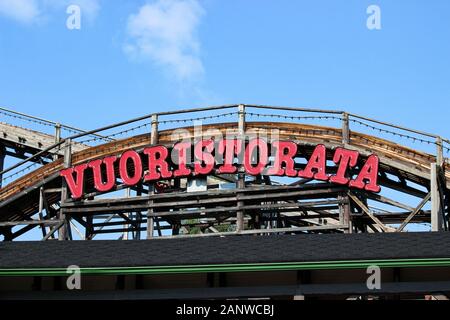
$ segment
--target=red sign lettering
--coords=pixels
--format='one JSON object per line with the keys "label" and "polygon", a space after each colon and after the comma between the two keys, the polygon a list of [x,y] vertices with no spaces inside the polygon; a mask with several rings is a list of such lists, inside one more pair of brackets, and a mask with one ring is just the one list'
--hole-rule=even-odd
{"label": "red sign lettering", "polygon": [[[244,146],[241,140],[235,139],[229,139],[217,141],[211,140],[200,140],[194,144],[183,142],[176,143],[171,150],[164,146],[151,146],[144,149],[141,154],[133,150],[126,151],[119,158],[112,156],[94,160],[88,163],[61,170],[60,175],[64,178],[73,198],[77,199],[83,196],[86,170],[91,170],[94,180],[93,188],[99,192],[107,192],[115,189],[117,177],[127,186],[132,186],[144,181],[157,181],[177,177],[184,177],[215,174],[233,174],[237,172],[239,158],[243,158],[241,161],[246,174],[251,175],[269,175],[295,177],[325,181],[354,188],[375,192],[379,192],[381,188],[377,183],[378,175],[379,158],[375,155],[371,155],[364,161],[356,151],[339,148],[335,149],[332,159],[327,159],[327,148],[321,144],[316,146],[303,169],[298,170],[298,165],[295,160],[299,154],[299,146],[293,142],[287,141],[274,141],[270,144],[259,137],[251,140]],[[327,173],[327,160],[332,160],[337,167],[335,174]],[[118,166],[119,178],[115,173]],[[356,168],[360,168],[359,172],[355,173]],[[194,160],[190,159],[192,153]]]}

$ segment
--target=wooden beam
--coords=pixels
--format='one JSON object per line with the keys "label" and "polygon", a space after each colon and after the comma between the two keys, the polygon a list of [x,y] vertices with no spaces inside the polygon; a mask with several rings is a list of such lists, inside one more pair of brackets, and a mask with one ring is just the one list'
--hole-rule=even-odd
{"label": "wooden beam", "polygon": [[436,160],[438,167],[442,168],[444,166],[444,162],[445,158],[444,157],[444,153],[443,142],[442,137],[438,136],[437,138],[436,136]]}
{"label": "wooden beam", "polygon": [[[67,230],[69,227],[68,223],[67,218],[62,207],[64,203],[68,198],[68,188],[67,184],[64,179],[62,183],[61,194],[61,207],[59,211],[59,215],[58,219],[62,221],[61,227],[59,228],[58,237],[59,240],[66,240],[68,235]],[[72,164],[72,143],[71,139],[66,139],[64,146],[64,159],[63,164],[64,168],[69,168]]]}
{"label": "wooden beam", "polygon": [[[115,210],[129,210],[130,205],[136,210],[145,210],[151,207],[155,209],[161,208],[180,209],[184,207],[208,207],[229,206],[234,204],[237,198],[236,194],[240,192],[239,190],[226,190],[229,191],[220,197],[220,192],[213,191],[194,193],[185,193],[177,195],[182,197],[178,200],[176,194],[172,194],[172,197],[159,197],[163,195],[150,196],[150,200],[154,201],[151,205],[148,201],[149,197],[137,197],[117,199],[105,199],[79,202],[63,203],[62,206],[67,212],[74,213],[90,213],[106,211],[111,212]],[[283,192],[277,192],[276,188],[273,193],[269,190],[258,190],[257,194],[252,194],[247,188],[239,198],[249,204],[270,201],[286,201],[289,199],[299,199],[307,196],[310,200],[313,197],[322,198],[326,197],[329,198],[332,191],[328,188],[320,189],[299,190],[295,187],[292,192],[287,189]],[[301,205],[307,205],[309,202],[302,202]],[[341,187],[335,192],[342,191]]]}
{"label": "wooden beam", "polygon": [[[39,213],[38,211],[39,218],[40,220],[44,220],[43,216],[44,202],[45,192],[44,194],[44,189],[42,186],[39,190]],[[42,225],[41,226],[42,236],[44,237],[46,233],[46,229],[44,224]]]}
{"label": "wooden beam", "polygon": [[351,199],[371,218],[384,232],[388,232],[388,228],[371,212],[363,202],[359,199],[350,191],[349,190],[348,194]]}
{"label": "wooden beam", "polygon": [[349,117],[348,113],[344,112],[342,114],[342,142],[345,146],[346,145],[350,143],[350,136],[349,121]]}
{"label": "wooden beam", "polygon": [[311,231],[321,231],[338,230],[348,228],[348,226],[344,225],[321,225],[319,226],[311,226],[301,227],[283,228],[263,229],[243,230],[239,233],[235,232],[207,233],[191,235],[166,236],[162,237],[154,238],[157,239],[177,238],[202,237],[227,236],[229,235],[244,234],[242,235],[249,234],[247,235],[260,234],[287,233],[295,233]]}
{"label": "wooden beam", "polygon": [[6,149],[4,145],[0,143],[0,187],[1,189],[2,185],[3,174],[1,173],[4,169],[4,165],[5,155]]}
{"label": "wooden beam", "polygon": [[52,228],[42,240],[42,241],[46,241],[57,231],[64,225],[65,221],[60,221],[59,223]]}
{"label": "wooden beam", "polygon": [[[239,138],[242,144],[244,149],[245,143],[245,105],[238,105],[238,130]],[[244,202],[241,198],[241,193],[237,193],[237,207],[241,209],[236,212],[237,219],[236,226],[237,233],[244,230],[244,210],[242,209],[244,206]],[[238,179],[236,183],[236,186],[239,191],[245,190],[245,170],[243,166],[243,159],[241,159],[241,163],[238,169]]]}
{"label": "wooden beam", "polygon": [[411,220],[424,206],[430,199],[432,195],[431,191],[430,193],[427,194],[427,195],[419,204],[404,221],[399,227],[397,230],[397,232],[401,232]]}
{"label": "wooden beam", "polygon": [[386,187],[414,196],[421,199],[425,197],[427,194],[427,192],[422,191],[407,185],[406,186],[402,184],[387,178],[380,178],[379,180],[379,184]]}
{"label": "wooden beam", "polygon": [[14,221],[0,222],[0,227],[10,226],[29,225],[48,225],[46,226],[56,225],[60,223],[60,221],[58,220],[27,220],[23,221]]}
{"label": "wooden beam", "polygon": [[[4,123],[0,123],[0,132],[5,133],[1,135],[0,139],[5,141],[5,143],[12,143],[16,144],[37,150],[44,150],[49,147],[55,144],[55,136],[33,130],[28,129],[19,127]],[[88,146],[75,142],[73,147],[74,151],[80,151],[87,148]],[[48,153],[63,155],[63,151],[55,150]]]}
{"label": "wooden beam", "polygon": [[431,179],[430,183],[431,189],[431,223],[432,231],[441,231],[443,226],[442,219],[442,207],[441,198],[439,190],[439,174],[440,168],[439,164],[435,163],[431,165]]}
{"label": "wooden beam", "polygon": [[385,204],[389,204],[389,205],[404,209],[408,211],[414,211],[415,208],[383,196],[376,194],[368,192],[364,193],[364,195],[369,199]]}
{"label": "wooden beam", "polygon": [[[148,196],[150,199],[148,200],[148,204],[149,208],[147,212],[147,225],[146,232],[147,230],[146,238],[149,239],[153,238],[154,230],[154,224],[153,205],[153,201],[151,198],[155,193],[155,187],[154,183],[150,183],[152,184],[149,184],[149,189]],[[151,136],[150,141],[151,145],[156,145],[158,142],[159,137],[158,136],[158,116],[157,114],[153,114],[151,118]]]}

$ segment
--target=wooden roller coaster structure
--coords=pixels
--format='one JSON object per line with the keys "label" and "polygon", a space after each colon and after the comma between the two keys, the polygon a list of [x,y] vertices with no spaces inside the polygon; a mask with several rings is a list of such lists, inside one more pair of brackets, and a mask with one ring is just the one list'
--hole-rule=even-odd
{"label": "wooden roller coaster structure", "polygon": [[[56,131],[54,135],[43,134],[0,122],[0,181],[0,236],[6,241],[14,240],[35,229],[41,229],[42,240],[56,239],[63,240],[79,239],[90,240],[101,234],[122,239],[161,238],[203,236],[221,236],[251,234],[310,233],[397,232],[407,231],[411,225],[424,225],[433,231],[449,230],[449,197],[450,175],[448,160],[444,156],[450,142],[439,136],[410,129],[340,111],[249,105],[242,104],[155,113],[90,131],[83,131],[69,127],[74,134],[65,138],[61,137],[60,124],[55,124]],[[317,144],[324,144],[328,151],[341,148],[358,151],[363,160],[374,153],[379,159],[378,183],[383,188],[380,194],[317,180],[297,178],[281,179],[267,175],[247,176],[241,169],[235,174],[224,174],[214,171],[206,177],[172,178],[149,182],[141,181],[134,186],[127,185],[118,180],[113,190],[107,193],[98,192],[93,186],[93,177],[87,173],[85,192],[80,199],[71,199],[66,182],[59,174],[62,169],[110,156],[118,156],[129,149],[141,152],[146,146],[163,145],[170,149],[174,144],[174,136],[181,128],[191,140],[199,139],[212,130],[224,136],[231,134],[245,140],[247,130],[257,134],[277,133],[277,139],[292,141],[302,147],[295,156],[300,160],[296,165],[299,170],[305,167],[302,161],[310,156]],[[434,152],[424,152],[369,134],[352,130],[353,123],[384,133],[390,133],[434,146]],[[134,124],[148,132],[116,140],[117,134],[106,134],[112,130],[123,129],[120,134],[131,132]],[[201,133],[191,121],[205,121],[236,116],[236,121],[203,124]],[[318,118],[338,122],[334,127],[303,123],[305,120]],[[3,160],[7,155],[22,159],[7,169],[3,169]],[[337,169],[327,164],[327,172],[332,173]],[[28,117],[2,108],[5,113]],[[24,174],[33,164],[40,167]],[[189,114],[201,114],[196,118],[185,118]],[[364,162],[359,162],[353,170],[359,170]],[[102,143],[95,145],[88,144],[97,141]],[[259,121],[249,120],[257,116]],[[269,121],[260,121],[261,116]],[[16,180],[8,181],[16,175]]]}

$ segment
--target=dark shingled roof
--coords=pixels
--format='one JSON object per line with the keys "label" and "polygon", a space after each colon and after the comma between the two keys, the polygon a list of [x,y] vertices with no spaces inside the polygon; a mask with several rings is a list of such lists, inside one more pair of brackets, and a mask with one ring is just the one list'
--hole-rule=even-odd
{"label": "dark shingled roof", "polygon": [[0,242],[0,269],[27,268],[60,268],[75,265],[83,267],[123,267],[199,265],[289,262],[304,262],[397,259],[436,258],[450,258],[450,232],[420,233],[343,234],[247,236],[207,237],[127,241],[58,241],[36,242]]}

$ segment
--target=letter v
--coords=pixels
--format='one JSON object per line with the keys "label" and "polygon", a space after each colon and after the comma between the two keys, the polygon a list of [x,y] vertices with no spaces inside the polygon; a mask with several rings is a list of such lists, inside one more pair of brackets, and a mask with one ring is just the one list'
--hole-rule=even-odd
{"label": "letter v", "polygon": [[[61,170],[60,175],[60,176],[64,177],[72,195],[72,198],[76,199],[81,198],[82,195],[84,190],[84,172],[87,167],[87,164],[82,164],[80,165],[73,167],[75,168],[70,168]],[[73,175],[74,171],[76,174],[76,182]]]}

